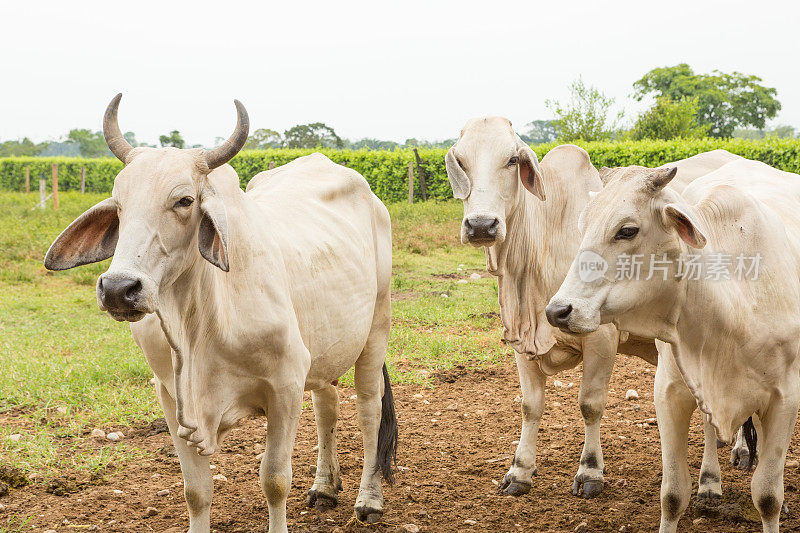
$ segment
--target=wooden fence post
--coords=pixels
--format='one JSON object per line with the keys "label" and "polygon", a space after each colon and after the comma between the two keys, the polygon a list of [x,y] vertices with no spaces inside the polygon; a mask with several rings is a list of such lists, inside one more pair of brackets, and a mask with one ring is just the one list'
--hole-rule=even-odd
{"label": "wooden fence post", "polygon": [[52,168],[52,188],[53,204],[54,210],[59,210],[58,189],[58,165],[53,163]]}
{"label": "wooden fence post", "polygon": [[418,177],[419,182],[421,191],[422,199],[427,201],[428,197],[426,173],[423,167],[421,159],[418,152],[416,146],[413,150],[415,155]]}
{"label": "wooden fence post", "polygon": [[85,167],[81,167],[81,177],[80,186],[81,194],[85,194],[85,185],[86,171]]}
{"label": "wooden fence post", "polygon": [[274,161],[270,161],[268,167],[269,170],[271,170],[275,168],[275,164]]}
{"label": "wooden fence post", "polygon": [[413,203],[414,187],[413,163],[410,162],[408,166],[408,187],[409,185],[408,194],[409,203]]}
{"label": "wooden fence post", "polygon": [[39,182],[39,193],[40,199],[39,206],[41,209],[45,209],[46,195],[46,187],[45,174],[43,170],[40,175]]}
{"label": "wooden fence post", "polygon": [[26,164],[25,171],[25,190],[26,194],[31,192],[30,191],[30,166]]}

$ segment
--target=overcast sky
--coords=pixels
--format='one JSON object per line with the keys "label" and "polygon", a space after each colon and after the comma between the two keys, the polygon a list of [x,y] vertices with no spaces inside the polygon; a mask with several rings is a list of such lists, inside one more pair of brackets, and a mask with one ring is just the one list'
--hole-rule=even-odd
{"label": "overcast sky", "polygon": [[212,145],[216,136],[228,136],[236,122],[232,98],[239,98],[248,109],[253,128],[265,127],[281,131],[300,123],[325,122],[346,138],[372,137],[402,141],[407,138],[438,139],[456,137],[466,118],[489,114],[508,116],[518,129],[531,120],[551,117],[543,101],[566,98],[568,84],[579,76],[617,99],[633,119],[642,106],[630,101],[631,84],[651,68],[687,62],[698,72],[735,70],[762,77],[765,85],[777,88],[783,109],[775,122],[800,126],[800,4],[797,0],[776,0],[568,1],[384,1],[184,2],[119,1],[61,1],[1,2],[0,138],[56,139],[75,127],[100,129],[103,110],[115,93],[124,92],[120,113],[121,129],[135,131],[139,140],[155,143],[159,135],[178,128],[189,142]]}

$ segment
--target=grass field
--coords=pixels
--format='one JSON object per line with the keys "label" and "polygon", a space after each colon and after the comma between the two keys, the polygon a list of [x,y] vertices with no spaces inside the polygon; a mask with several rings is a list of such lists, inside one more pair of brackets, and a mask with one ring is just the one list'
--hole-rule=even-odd
{"label": "grass field", "polygon": [[[119,465],[146,452],[121,443],[87,453],[80,445],[92,428],[122,428],[145,423],[162,415],[149,381],[153,375],[125,324],[116,322],[97,309],[94,286],[98,275],[107,268],[107,262],[58,273],[47,272],[41,264],[45,252],[56,235],[84,210],[105,197],[101,195],[62,193],[60,211],[34,209],[38,196],[3,192],[0,196],[0,338],[0,463],[11,463],[42,483],[54,474],[72,470],[98,470],[111,461]],[[484,258],[481,250],[459,244],[460,201],[391,205],[394,247],[393,308],[394,323],[390,343],[390,368],[394,382],[429,385],[432,372],[466,362],[473,367],[507,358],[510,351],[500,343],[495,312],[499,311],[496,282],[493,278],[469,279],[471,273],[484,271]]]}

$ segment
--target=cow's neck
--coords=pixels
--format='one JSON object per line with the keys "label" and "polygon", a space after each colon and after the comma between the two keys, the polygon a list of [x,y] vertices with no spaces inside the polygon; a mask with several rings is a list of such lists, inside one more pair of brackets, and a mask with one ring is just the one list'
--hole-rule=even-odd
{"label": "cow's neck", "polygon": [[567,271],[577,240],[577,235],[571,235],[569,225],[562,226],[562,221],[568,220],[567,208],[571,208],[556,191],[544,203],[521,187],[506,222],[507,228],[505,241],[486,250],[488,270],[498,277],[499,293],[504,340],[518,352],[541,355],[549,350],[555,342],[552,329],[546,321],[544,310],[549,300],[557,290]]}

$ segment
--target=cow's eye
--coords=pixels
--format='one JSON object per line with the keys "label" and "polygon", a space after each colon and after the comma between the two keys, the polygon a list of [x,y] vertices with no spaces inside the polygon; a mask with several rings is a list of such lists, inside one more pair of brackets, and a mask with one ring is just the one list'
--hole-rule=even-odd
{"label": "cow's eye", "polygon": [[517,165],[519,160],[518,156],[514,156],[510,158],[507,164],[508,167],[512,166]]}
{"label": "cow's eye", "polygon": [[639,231],[638,227],[631,226],[627,226],[619,229],[614,238],[616,240],[629,240],[636,236]]}
{"label": "cow's eye", "polygon": [[187,207],[191,206],[194,200],[192,197],[186,196],[177,201],[174,205],[175,208],[182,207]]}

